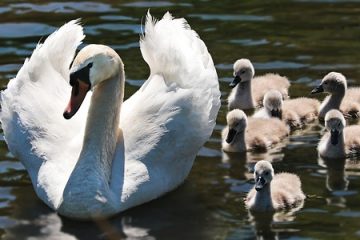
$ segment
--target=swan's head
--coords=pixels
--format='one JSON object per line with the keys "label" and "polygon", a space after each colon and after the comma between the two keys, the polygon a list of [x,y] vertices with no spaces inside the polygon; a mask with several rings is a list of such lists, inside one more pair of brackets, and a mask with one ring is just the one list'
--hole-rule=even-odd
{"label": "swan's head", "polygon": [[340,134],[343,130],[346,125],[346,123],[345,119],[343,115],[340,111],[334,109],[327,112],[327,114],[325,116],[325,126],[328,130],[329,131],[331,136],[330,139],[332,145],[334,145],[338,144],[339,140],[339,136]]}
{"label": "swan's head", "polygon": [[228,132],[226,139],[226,141],[229,145],[232,142],[237,134],[244,131],[247,125],[247,117],[245,113],[241,110],[237,109],[234,109],[228,113],[226,117],[229,131]]}
{"label": "swan's head", "polygon": [[271,163],[267,161],[263,160],[257,162],[254,168],[255,187],[256,191],[260,191],[261,190],[270,183],[273,178],[274,174],[274,170]]}
{"label": "swan's head", "polygon": [[275,90],[269,90],[265,95],[263,100],[263,104],[266,110],[272,117],[276,117],[281,119],[282,115],[282,106],[283,102],[282,95],[279,91]]}
{"label": "swan's head", "polygon": [[94,88],[103,81],[109,79],[119,73],[123,65],[121,59],[115,51],[108,46],[91,44],[85,47],[79,52],[74,60],[70,70],[70,85],[72,86],[71,99],[64,113],[64,118],[69,119],[78,111],[88,91]]}
{"label": "swan's head", "polygon": [[347,87],[347,82],[345,77],[343,74],[336,72],[330,72],[322,79],[321,84],[312,90],[311,94],[319,93],[321,92],[325,92],[333,94],[339,93],[343,93],[346,91]]}
{"label": "swan's head", "polygon": [[250,60],[246,59],[240,59],[235,62],[233,67],[234,71],[233,76],[234,74],[234,79],[230,84],[229,86],[231,87],[235,87],[238,83],[243,82],[249,81],[254,77],[255,71],[253,66]]}

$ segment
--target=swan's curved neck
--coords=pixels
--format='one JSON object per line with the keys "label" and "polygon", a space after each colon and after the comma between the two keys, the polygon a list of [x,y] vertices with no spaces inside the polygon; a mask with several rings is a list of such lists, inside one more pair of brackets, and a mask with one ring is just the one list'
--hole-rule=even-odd
{"label": "swan's curved neck", "polygon": [[[65,215],[72,216],[75,211],[77,218],[88,218],[94,215],[109,215],[117,211],[118,209],[110,184],[113,161],[117,144],[117,140],[120,133],[119,125],[120,109],[123,98],[124,79],[123,67],[118,74],[98,84],[94,89],[89,110],[88,115],[82,149],[77,163],[68,180],[63,193],[63,200],[57,211]],[[77,200],[77,204],[73,203]]]}
{"label": "swan's curved neck", "polygon": [[94,89],[88,114],[82,150],[78,161],[86,161],[86,164],[101,170],[107,182],[110,180],[111,168],[119,132],[119,124],[120,110],[123,98],[123,92],[124,85],[123,74],[119,73],[113,77],[104,81],[97,85]]}

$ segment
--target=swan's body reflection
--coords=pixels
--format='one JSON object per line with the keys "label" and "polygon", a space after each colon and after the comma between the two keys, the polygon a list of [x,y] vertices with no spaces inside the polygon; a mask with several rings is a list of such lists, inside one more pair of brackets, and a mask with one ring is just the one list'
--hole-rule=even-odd
{"label": "swan's body reflection", "polygon": [[17,188],[13,188],[12,194],[18,197],[10,203],[11,211],[10,218],[16,220],[14,226],[5,230],[2,239],[101,239],[148,239],[167,238],[171,232],[176,233],[173,239],[209,239],[214,233],[205,230],[210,228],[212,221],[210,215],[191,184],[185,184],[177,190],[161,198],[146,205],[129,210],[117,216],[107,220],[92,222],[83,222],[75,221],[59,216],[41,202],[36,196],[31,186]]}

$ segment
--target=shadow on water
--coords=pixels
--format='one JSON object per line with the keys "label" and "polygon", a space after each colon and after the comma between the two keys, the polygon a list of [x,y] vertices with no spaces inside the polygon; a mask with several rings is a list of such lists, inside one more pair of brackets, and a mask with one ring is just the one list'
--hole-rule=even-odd
{"label": "shadow on water", "polygon": [[2,236],[3,239],[25,239],[31,237],[38,239],[117,239],[121,238],[125,239],[165,239],[172,235],[171,239],[209,239],[211,231],[205,230],[212,225],[211,217],[202,204],[196,191],[189,184],[185,184],[176,191],[168,194],[165,198],[161,198],[155,201],[149,203],[145,206],[140,206],[122,213],[107,220],[97,220],[93,222],[83,222],[75,221],[60,216],[44,205],[35,195],[31,186],[13,189],[12,194],[18,196],[11,204],[11,212],[8,217],[15,220],[11,227],[7,228],[5,232]]}

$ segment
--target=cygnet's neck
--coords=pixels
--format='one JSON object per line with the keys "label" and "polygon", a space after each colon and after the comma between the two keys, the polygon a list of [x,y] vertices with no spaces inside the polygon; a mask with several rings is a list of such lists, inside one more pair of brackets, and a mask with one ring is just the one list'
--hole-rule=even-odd
{"label": "cygnet's neck", "polygon": [[233,149],[237,152],[241,152],[246,151],[245,134],[245,128],[243,131],[239,132],[237,132],[236,136],[234,138],[233,142],[231,144]]}
{"label": "cygnet's neck", "polygon": [[239,83],[237,87],[236,98],[240,102],[242,106],[248,106],[246,107],[251,108],[255,107],[254,101],[252,95],[251,79],[247,81],[243,81]]}
{"label": "cygnet's neck", "polygon": [[271,210],[274,208],[273,206],[271,192],[271,183],[267,183],[261,190],[256,192],[255,200],[255,204],[253,205],[257,206],[257,209],[263,211]]}
{"label": "cygnet's neck", "polygon": [[339,91],[330,95],[328,100],[323,107],[321,107],[319,115],[320,118],[325,118],[326,113],[332,109],[338,109],[339,111],[341,103],[346,91],[345,88],[340,88]]}
{"label": "cygnet's neck", "polygon": [[331,142],[331,136],[329,137],[327,145],[328,156],[330,156],[334,158],[341,158],[346,156],[345,147],[345,140],[344,131],[340,131],[338,136],[338,140],[337,144],[333,145]]}

